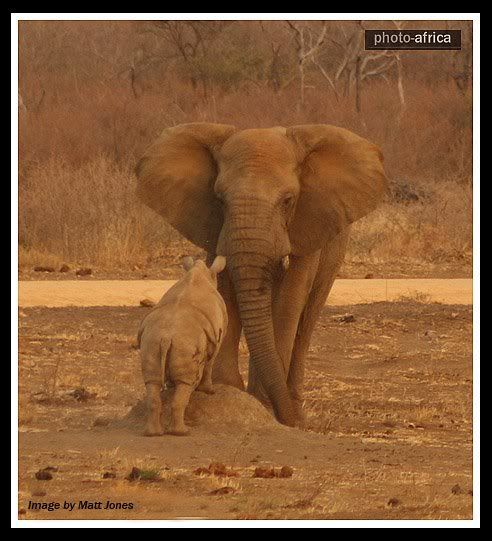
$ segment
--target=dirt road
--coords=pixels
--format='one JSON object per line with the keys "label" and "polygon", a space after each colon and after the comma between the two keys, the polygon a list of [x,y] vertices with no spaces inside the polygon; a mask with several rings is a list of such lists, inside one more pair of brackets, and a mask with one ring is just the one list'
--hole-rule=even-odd
{"label": "dirt road", "polygon": [[[80,306],[137,306],[142,298],[147,298],[157,301],[167,289],[171,287],[175,282],[171,280],[83,280],[79,281],[19,281],[19,306],[24,307],[44,306],[49,307]],[[446,304],[472,304],[472,279],[339,279],[335,283],[327,305],[351,305],[374,302],[385,302],[406,299],[411,299],[429,302],[438,302]]]}

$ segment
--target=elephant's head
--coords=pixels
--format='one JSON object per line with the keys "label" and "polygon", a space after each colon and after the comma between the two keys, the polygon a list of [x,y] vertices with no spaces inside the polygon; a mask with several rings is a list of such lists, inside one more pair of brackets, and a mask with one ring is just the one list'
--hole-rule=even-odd
{"label": "elephant's head", "polygon": [[290,254],[301,256],[320,249],[322,245],[350,224],[375,208],[386,189],[387,183],[383,170],[381,153],[375,145],[344,129],[327,125],[306,125],[287,128],[236,130],[233,126],[203,123],[194,123],[166,129],[160,137],[147,151],[137,167],[139,197],[192,242],[213,254],[227,255],[229,274],[233,282],[246,338],[255,369],[280,421],[291,426],[296,422],[293,405],[287,388],[286,379],[275,345],[271,306],[271,283],[280,263]]}

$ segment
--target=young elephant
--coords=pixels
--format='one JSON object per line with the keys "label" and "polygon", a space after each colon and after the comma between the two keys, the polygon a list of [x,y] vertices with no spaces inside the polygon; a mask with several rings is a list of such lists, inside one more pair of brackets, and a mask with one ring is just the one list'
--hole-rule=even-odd
{"label": "young elephant", "polygon": [[149,437],[163,434],[161,422],[161,388],[166,381],[174,384],[174,392],[171,404],[171,425],[169,433],[176,435],[185,435],[189,432],[184,421],[184,414],[192,392],[196,389],[210,394],[214,393],[211,378],[213,364],[227,329],[227,312],[225,303],[217,290],[217,276],[225,267],[226,262],[224,257],[218,255],[209,269],[202,261],[194,262],[190,257],[183,263],[187,274],[167,291],[158,303],[142,322],[138,334],[138,342],[141,354],[142,371],[147,393],[146,399],[148,415],[145,433]]}

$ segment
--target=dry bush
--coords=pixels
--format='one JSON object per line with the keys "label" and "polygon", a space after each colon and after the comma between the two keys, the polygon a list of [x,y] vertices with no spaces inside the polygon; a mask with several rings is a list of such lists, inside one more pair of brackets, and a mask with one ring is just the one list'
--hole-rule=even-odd
{"label": "dry bush", "polygon": [[77,167],[55,158],[32,167],[28,181],[21,185],[19,195],[21,202],[19,216],[19,233],[21,264],[29,262],[34,253],[38,258],[40,253],[55,254],[65,261],[83,261],[124,266],[143,261],[154,251],[162,250],[178,238],[177,234],[135,199],[133,171],[129,164],[122,166],[102,155]]}
{"label": "dry bush", "polygon": [[[244,59],[233,51],[242,43],[245,27],[238,24],[226,26],[223,41],[215,40],[216,47],[230,47],[232,52],[224,57],[203,57],[202,63],[208,70],[203,87],[189,80],[178,57],[174,57],[161,45],[156,69],[139,68],[141,57],[149,59],[159,41],[131,22],[22,22],[20,36],[20,89],[25,107],[19,110],[19,236],[21,264],[44,263],[42,253],[48,260],[59,259],[129,267],[168,249],[179,237],[154,215],[135,202],[133,167],[140,154],[164,127],[186,122],[203,121],[231,123],[241,128],[312,123],[327,123],[346,127],[377,143],[383,150],[388,177],[395,183],[404,183],[426,195],[415,202],[396,202],[390,198],[378,211],[355,225],[349,258],[372,258],[382,261],[410,258],[426,261],[469,259],[471,248],[472,208],[471,168],[472,164],[471,89],[460,90],[450,76],[441,54],[417,65],[409,58],[405,79],[406,108],[402,111],[394,79],[364,81],[360,114],[355,111],[353,95],[340,95],[338,102],[320,74],[311,73],[304,106],[300,107],[298,83],[288,78],[295,72],[295,55],[290,43],[274,24],[271,34],[282,43],[281,67],[286,83],[280,90],[269,83],[270,47],[257,27]],[[243,79],[236,63],[249,61]],[[432,80],[432,62],[439,62],[440,70]],[[252,46],[260,42],[259,57],[254,57]],[[210,58],[218,58],[212,71]]]}

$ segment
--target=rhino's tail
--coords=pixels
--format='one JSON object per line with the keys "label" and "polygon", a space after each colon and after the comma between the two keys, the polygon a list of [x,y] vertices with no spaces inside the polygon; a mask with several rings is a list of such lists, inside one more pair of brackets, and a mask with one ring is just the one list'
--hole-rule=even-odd
{"label": "rhino's tail", "polygon": [[168,378],[169,364],[169,358],[172,346],[172,342],[171,338],[167,338],[162,338],[160,345],[161,370],[162,378],[162,383],[163,388]]}

